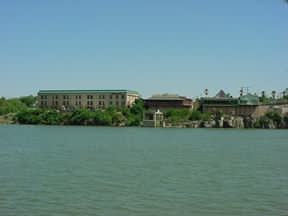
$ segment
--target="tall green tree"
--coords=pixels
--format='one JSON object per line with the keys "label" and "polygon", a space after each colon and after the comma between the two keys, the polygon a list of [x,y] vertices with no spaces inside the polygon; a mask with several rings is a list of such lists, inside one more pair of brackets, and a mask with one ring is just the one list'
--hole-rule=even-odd
{"label": "tall green tree", "polygon": [[21,111],[22,111],[28,107],[18,99],[17,98],[9,99],[8,100],[3,98],[1,99],[0,108],[0,115],[2,115],[10,113],[15,113]]}
{"label": "tall green tree", "polygon": [[28,96],[20,97],[20,101],[25,104],[27,104],[25,105],[29,107],[36,103],[36,97],[35,97],[31,95]]}

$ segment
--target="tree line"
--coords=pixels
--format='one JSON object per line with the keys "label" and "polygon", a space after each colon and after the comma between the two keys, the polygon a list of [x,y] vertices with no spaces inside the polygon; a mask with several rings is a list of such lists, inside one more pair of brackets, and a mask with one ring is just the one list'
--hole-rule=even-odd
{"label": "tree line", "polygon": [[131,107],[118,108],[114,106],[109,106],[108,108],[101,110],[92,111],[85,109],[80,109],[70,112],[61,112],[57,110],[53,109],[42,109],[38,108],[34,109],[24,109],[17,113],[14,117],[14,122],[22,124],[33,124],[56,125],[83,125],[106,126],[141,126],[142,118],[144,110],[144,105],[142,100],[137,100],[135,104]]}
{"label": "tree line", "polygon": [[36,97],[31,95],[30,96],[26,96],[18,98],[6,99],[5,97],[1,97],[0,100],[0,115],[5,115],[11,113],[16,113],[24,110],[28,108],[33,106],[36,102]]}

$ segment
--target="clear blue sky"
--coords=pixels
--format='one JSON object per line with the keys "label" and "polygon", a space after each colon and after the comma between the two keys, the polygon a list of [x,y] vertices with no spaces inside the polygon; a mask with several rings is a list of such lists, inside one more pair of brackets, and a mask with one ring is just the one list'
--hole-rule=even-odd
{"label": "clear blue sky", "polygon": [[2,0],[0,4],[0,96],[9,97],[36,94],[39,89],[129,89],[139,91],[145,98],[155,93],[176,93],[191,97],[200,96],[205,88],[209,89],[210,96],[216,94],[221,88],[237,97],[241,86],[249,86],[252,92],[260,92],[263,88],[268,92],[273,90],[280,91],[288,86],[288,5],[282,0],[183,0],[81,0],[49,0],[45,1],[33,0]]}

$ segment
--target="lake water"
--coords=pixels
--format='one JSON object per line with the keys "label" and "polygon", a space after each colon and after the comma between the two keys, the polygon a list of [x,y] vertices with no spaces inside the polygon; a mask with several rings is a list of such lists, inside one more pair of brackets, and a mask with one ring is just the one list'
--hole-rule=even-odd
{"label": "lake water", "polygon": [[79,127],[63,127],[0,125],[0,216],[43,216],[47,215],[68,216],[78,215],[120,216],[139,215],[143,216],[210,215],[250,215],[267,215],[271,216],[288,215],[288,130],[265,130],[179,129],[125,128]]}

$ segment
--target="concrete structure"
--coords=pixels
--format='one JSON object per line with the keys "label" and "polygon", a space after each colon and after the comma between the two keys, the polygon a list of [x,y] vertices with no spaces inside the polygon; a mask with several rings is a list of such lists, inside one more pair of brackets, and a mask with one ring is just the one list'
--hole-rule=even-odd
{"label": "concrete structure", "polygon": [[178,94],[156,94],[151,97],[145,100],[144,99],[144,104],[145,108],[154,110],[158,110],[158,109],[162,110],[174,108],[178,109],[182,109],[184,108],[189,109],[193,109],[193,103],[192,99],[177,95]]}
{"label": "concrete structure", "polygon": [[135,102],[136,99],[140,98],[140,94],[136,91],[124,90],[40,90],[38,93],[38,99],[37,97],[38,106],[42,108],[53,108],[64,111],[68,111],[78,109],[87,109],[94,110],[103,108],[107,107],[111,105],[118,107],[132,106]]}
{"label": "concrete structure", "polygon": [[264,115],[268,112],[278,112],[280,115],[285,116],[288,111],[288,103],[281,103],[277,104],[276,103],[272,104],[262,104],[256,108],[256,109],[252,116],[255,117],[259,117]]}
{"label": "concrete structure", "polygon": [[165,127],[164,116],[164,114],[158,110],[156,111],[158,112],[147,112],[143,114],[143,126],[146,127]]}

